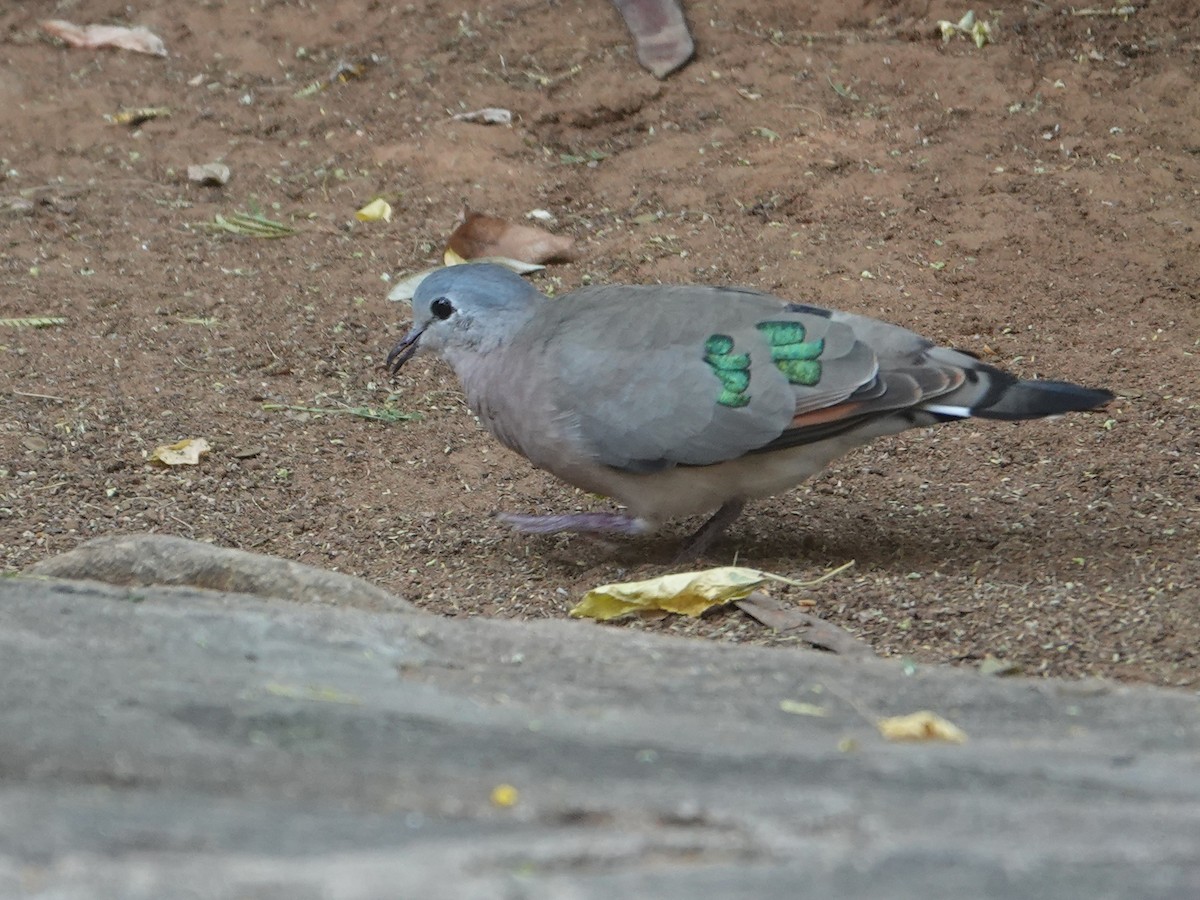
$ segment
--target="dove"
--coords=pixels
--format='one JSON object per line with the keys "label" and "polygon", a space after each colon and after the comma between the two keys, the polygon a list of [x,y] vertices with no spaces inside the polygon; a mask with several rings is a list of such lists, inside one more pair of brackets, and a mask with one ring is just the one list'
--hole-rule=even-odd
{"label": "dove", "polygon": [[1022,380],[961,351],[943,347],[907,329],[871,318],[790,301],[750,289],[694,285],[591,285],[551,300],[514,272],[491,264],[466,264],[435,270],[420,283],[412,298],[413,326],[386,358],[393,377],[419,351],[438,355],[454,369],[472,412],[502,444],[571,485],[616,500],[626,511],[550,515],[500,514],[517,531],[546,534],[566,531],[647,534],[674,518],[712,514],[684,549],[683,557],[701,555],[738,516],[747,502],[784,492],[816,474],[836,458],[879,437],[914,428],[970,418],[1020,420],[1095,409],[1112,400],[1111,392],[1062,381]]}

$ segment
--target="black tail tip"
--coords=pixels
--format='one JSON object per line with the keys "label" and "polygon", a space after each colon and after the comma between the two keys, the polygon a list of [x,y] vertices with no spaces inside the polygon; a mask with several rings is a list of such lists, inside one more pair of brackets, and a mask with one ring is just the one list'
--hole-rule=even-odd
{"label": "black tail tip", "polygon": [[1070,382],[1041,380],[1022,380],[1010,385],[988,409],[976,410],[975,414],[986,418],[1009,419],[1029,419],[1098,409],[1103,407],[1114,399],[1115,395],[1110,390],[1084,387]]}

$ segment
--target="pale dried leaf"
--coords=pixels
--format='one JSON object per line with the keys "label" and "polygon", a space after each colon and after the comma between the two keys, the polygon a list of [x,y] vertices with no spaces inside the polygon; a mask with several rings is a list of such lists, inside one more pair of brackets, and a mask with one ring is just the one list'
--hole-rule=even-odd
{"label": "pale dried leaf", "polygon": [[391,205],[379,197],[356,211],[355,216],[361,222],[375,222],[379,221],[390,222],[393,212]]}
{"label": "pale dried leaf", "polygon": [[[451,251],[447,251],[447,260],[446,265],[473,264],[489,263],[501,266],[522,275],[542,270],[546,267],[503,257],[486,257],[475,260],[464,260],[456,256],[450,257]],[[421,282],[431,273],[447,266],[435,266],[404,277],[395,284],[387,296],[389,301],[410,301]]]}
{"label": "pale dried leaf", "polygon": [[40,23],[43,30],[73,47],[88,49],[114,48],[166,57],[167,51],[161,38],[142,26],[133,27],[98,25],[79,26],[64,20],[45,20]]}
{"label": "pale dried leaf", "polygon": [[485,124],[495,124],[508,125],[512,123],[513,115],[510,110],[501,108],[483,108],[475,111],[459,113],[452,116],[451,120]]}

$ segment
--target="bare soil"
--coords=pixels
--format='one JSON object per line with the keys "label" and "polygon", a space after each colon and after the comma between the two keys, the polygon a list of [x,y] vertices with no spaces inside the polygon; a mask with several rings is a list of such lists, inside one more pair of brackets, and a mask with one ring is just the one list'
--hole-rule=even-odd
{"label": "bare soil", "polygon": [[[382,2],[82,1],[9,3],[0,13],[0,284],[0,317],[63,316],[67,323],[45,329],[0,327],[0,558],[9,573],[101,534],[151,531],[197,538],[362,575],[438,614],[561,618],[588,586],[664,573],[691,521],[648,539],[530,538],[506,532],[491,512],[607,508],[504,451],[472,421],[448,367],[418,359],[393,383],[380,365],[407,322],[406,308],[385,301],[390,278],[433,265],[463,206],[517,219],[545,207],[585,251],[580,261],[534,276],[546,291],[604,282],[698,281],[741,284],[896,321],[1021,373],[1111,387],[1119,396],[1107,411],[1033,423],[967,423],[880,440],[789,495],[754,505],[710,556],[804,578],[854,558],[857,567],[813,591],[781,591],[889,655],[970,665],[992,654],[1026,671],[1185,685],[1200,684],[1200,393],[1197,222],[1200,205],[1200,32],[1191,0],[1138,3],[1134,15],[1073,15],[1067,3],[994,2],[995,43],[940,42],[934,21],[960,18],[965,6],[912,0],[783,4],[737,0],[688,4],[698,59],[663,83],[641,70],[614,9],[599,2]],[[166,40],[170,57],[63,49],[38,32],[39,19],[148,25]],[[668,618],[626,625],[728,642],[792,642],[729,608],[697,621]],[[215,216],[256,210],[297,230],[279,240],[239,237],[210,228]],[[158,468],[145,460],[156,445],[204,436],[214,448],[198,467]],[[515,111],[512,128],[453,122],[450,113],[490,105]],[[188,164],[224,161],[234,174],[223,189],[189,183]],[[131,127],[104,120],[123,107],[169,106],[173,115]],[[380,195],[396,207],[393,222],[358,223],[353,212]],[[362,64],[361,73],[305,93],[344,62]],[[354,411],[419,413],[412,421],[382,423]]]}

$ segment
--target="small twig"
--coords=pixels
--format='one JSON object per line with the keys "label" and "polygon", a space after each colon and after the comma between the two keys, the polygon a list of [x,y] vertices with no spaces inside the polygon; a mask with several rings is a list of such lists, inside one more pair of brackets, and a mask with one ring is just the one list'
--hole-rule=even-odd
{"label": "small twig", "polygon": [[1070,15],[1078,17],[1120,17],[1125,18],[1137,12],[1137,7],[1130,5],[1124,5],[1119,7],[1099,8],[1070,9]]}
{"label": "small twig", "polygon": [[803,581],[788,578],[771,573],[761,573],[771,580],[797,587],[809,588],[818,586],[847,570],[855,565],[855,560],[851,560],[839,566],[814,579]]}
{"label": "small twig", "polygon": [[56,396],[38,393],[15,390],[11,390],[10,393],[15,396],[19,396],[31,398],[50,400],[62,403],[66,402],[64,398]]}

